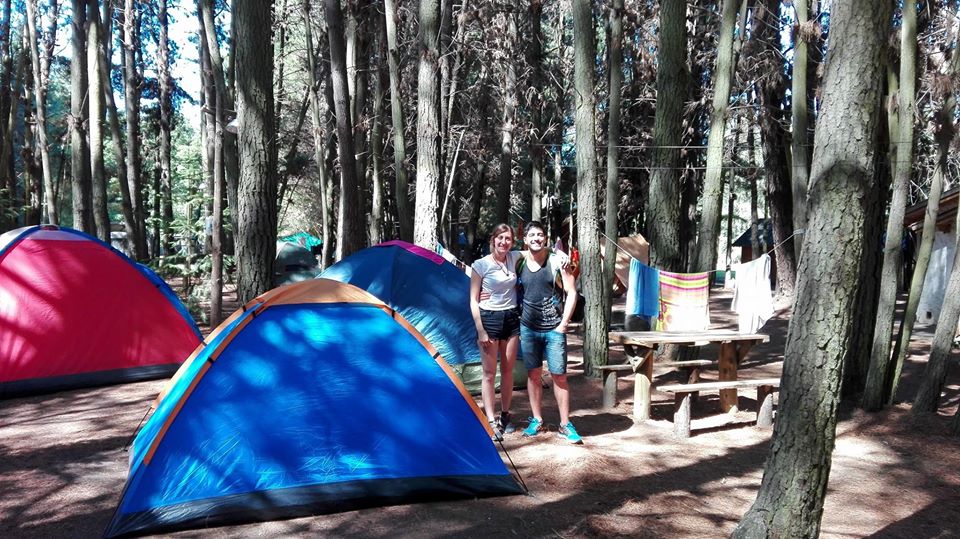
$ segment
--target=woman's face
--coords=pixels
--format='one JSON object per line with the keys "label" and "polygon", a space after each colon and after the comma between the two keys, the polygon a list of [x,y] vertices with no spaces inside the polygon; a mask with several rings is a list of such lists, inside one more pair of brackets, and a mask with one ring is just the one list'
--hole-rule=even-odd
{"label": "woman's face", "polygon": [[499,254],[505,254],[512,248],[514,241],[513,235],[511,231],[505,231],[494,237],[493,242],[495,251]]}

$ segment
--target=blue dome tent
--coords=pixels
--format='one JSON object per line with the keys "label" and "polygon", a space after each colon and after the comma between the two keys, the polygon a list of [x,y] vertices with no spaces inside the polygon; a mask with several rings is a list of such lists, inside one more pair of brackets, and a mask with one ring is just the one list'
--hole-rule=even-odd
{"label": "blue dome tent", "polygon": [[[463,271],[444,259],[441,255],[406,242],[394,240],[358,251],[326,269],[321,277],[351,284],[367,291],[403,315],[438,351],[443,358],[452,366],[471,393],[479,394],[482,372],[476,329],[469,303],[470,279]],[[522,361],[518,360],[513,373],[514,385],[518,387],[526,385],[526,373]]]}
{"label": "blue dome tent", "polygon": [[112,537],[319,514],[379,505],[522,493],[522,489],[506,467],[492,442],[484,416],[433,347],[398,313],[360,288],[324,279],[314,279],[275,289],[251,301],[214,331],[198,353],[183,366],[154,413],[134,440],[128,481],[106,535]]}

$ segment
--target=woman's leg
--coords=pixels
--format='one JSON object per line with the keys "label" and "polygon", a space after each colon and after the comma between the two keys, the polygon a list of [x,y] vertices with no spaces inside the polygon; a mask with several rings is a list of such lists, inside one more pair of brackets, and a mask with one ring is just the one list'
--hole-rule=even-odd
{"label": "woman's leg", "polygon": [[487,420],[491,422],[495,420],[495,380],[497,365],[497,356],[501,341],[491,340],[489,345],[480,347],[483,374],[481,384],[481,392],[484,409],[487,417]]}

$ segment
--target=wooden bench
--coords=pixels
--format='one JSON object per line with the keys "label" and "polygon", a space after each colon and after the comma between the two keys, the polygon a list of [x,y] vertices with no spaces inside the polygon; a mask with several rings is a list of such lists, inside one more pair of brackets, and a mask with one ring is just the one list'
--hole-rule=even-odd
{"label": "wooden bench", "polygon": [[[617,384],[620,373],[626,373],[630,374],[639,372],[645,360],[644,357],[629,356],[629,364],[621,364],[605,365],[597,367],[601,374],[603,386],[602,408],[607,409],[617,406]],[[718,361],[704,360],[690,360],[686,361],[661,362],[657,365],[682,369],[686,372],[686,383],[695,383],[699,381],[700,367],[716,365]],[[636,400],[641,397],[638,393],[643,391],[642,385],[637,384],[635,379],[634,390]]]}
{"label": "wooden bench", "polygon": [[698,383],[664,385],[657,387],[658,391],[675,393],[674,420],[674,434],[680,438],[690,438],[691,406],[691,396],[702,391],[718,391],[734,389],[756,388],[758,405],[757,416],[757,427],[771,427],[773,420],[773,408],[772,393],[778,389],[781,381],[777,378],[744,380]]}

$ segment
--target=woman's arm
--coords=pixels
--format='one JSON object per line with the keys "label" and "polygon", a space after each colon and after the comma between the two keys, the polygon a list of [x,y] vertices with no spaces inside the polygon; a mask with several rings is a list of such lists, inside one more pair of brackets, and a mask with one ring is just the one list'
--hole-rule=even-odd
{"label": "woman's arm", "polygon": [[482,277],[475,269],[471,276],[470,307],[477,331],[479,341],[483,346],[490,342],[489,338],[483,327],[480,315],[479,298],[482,288]]}

